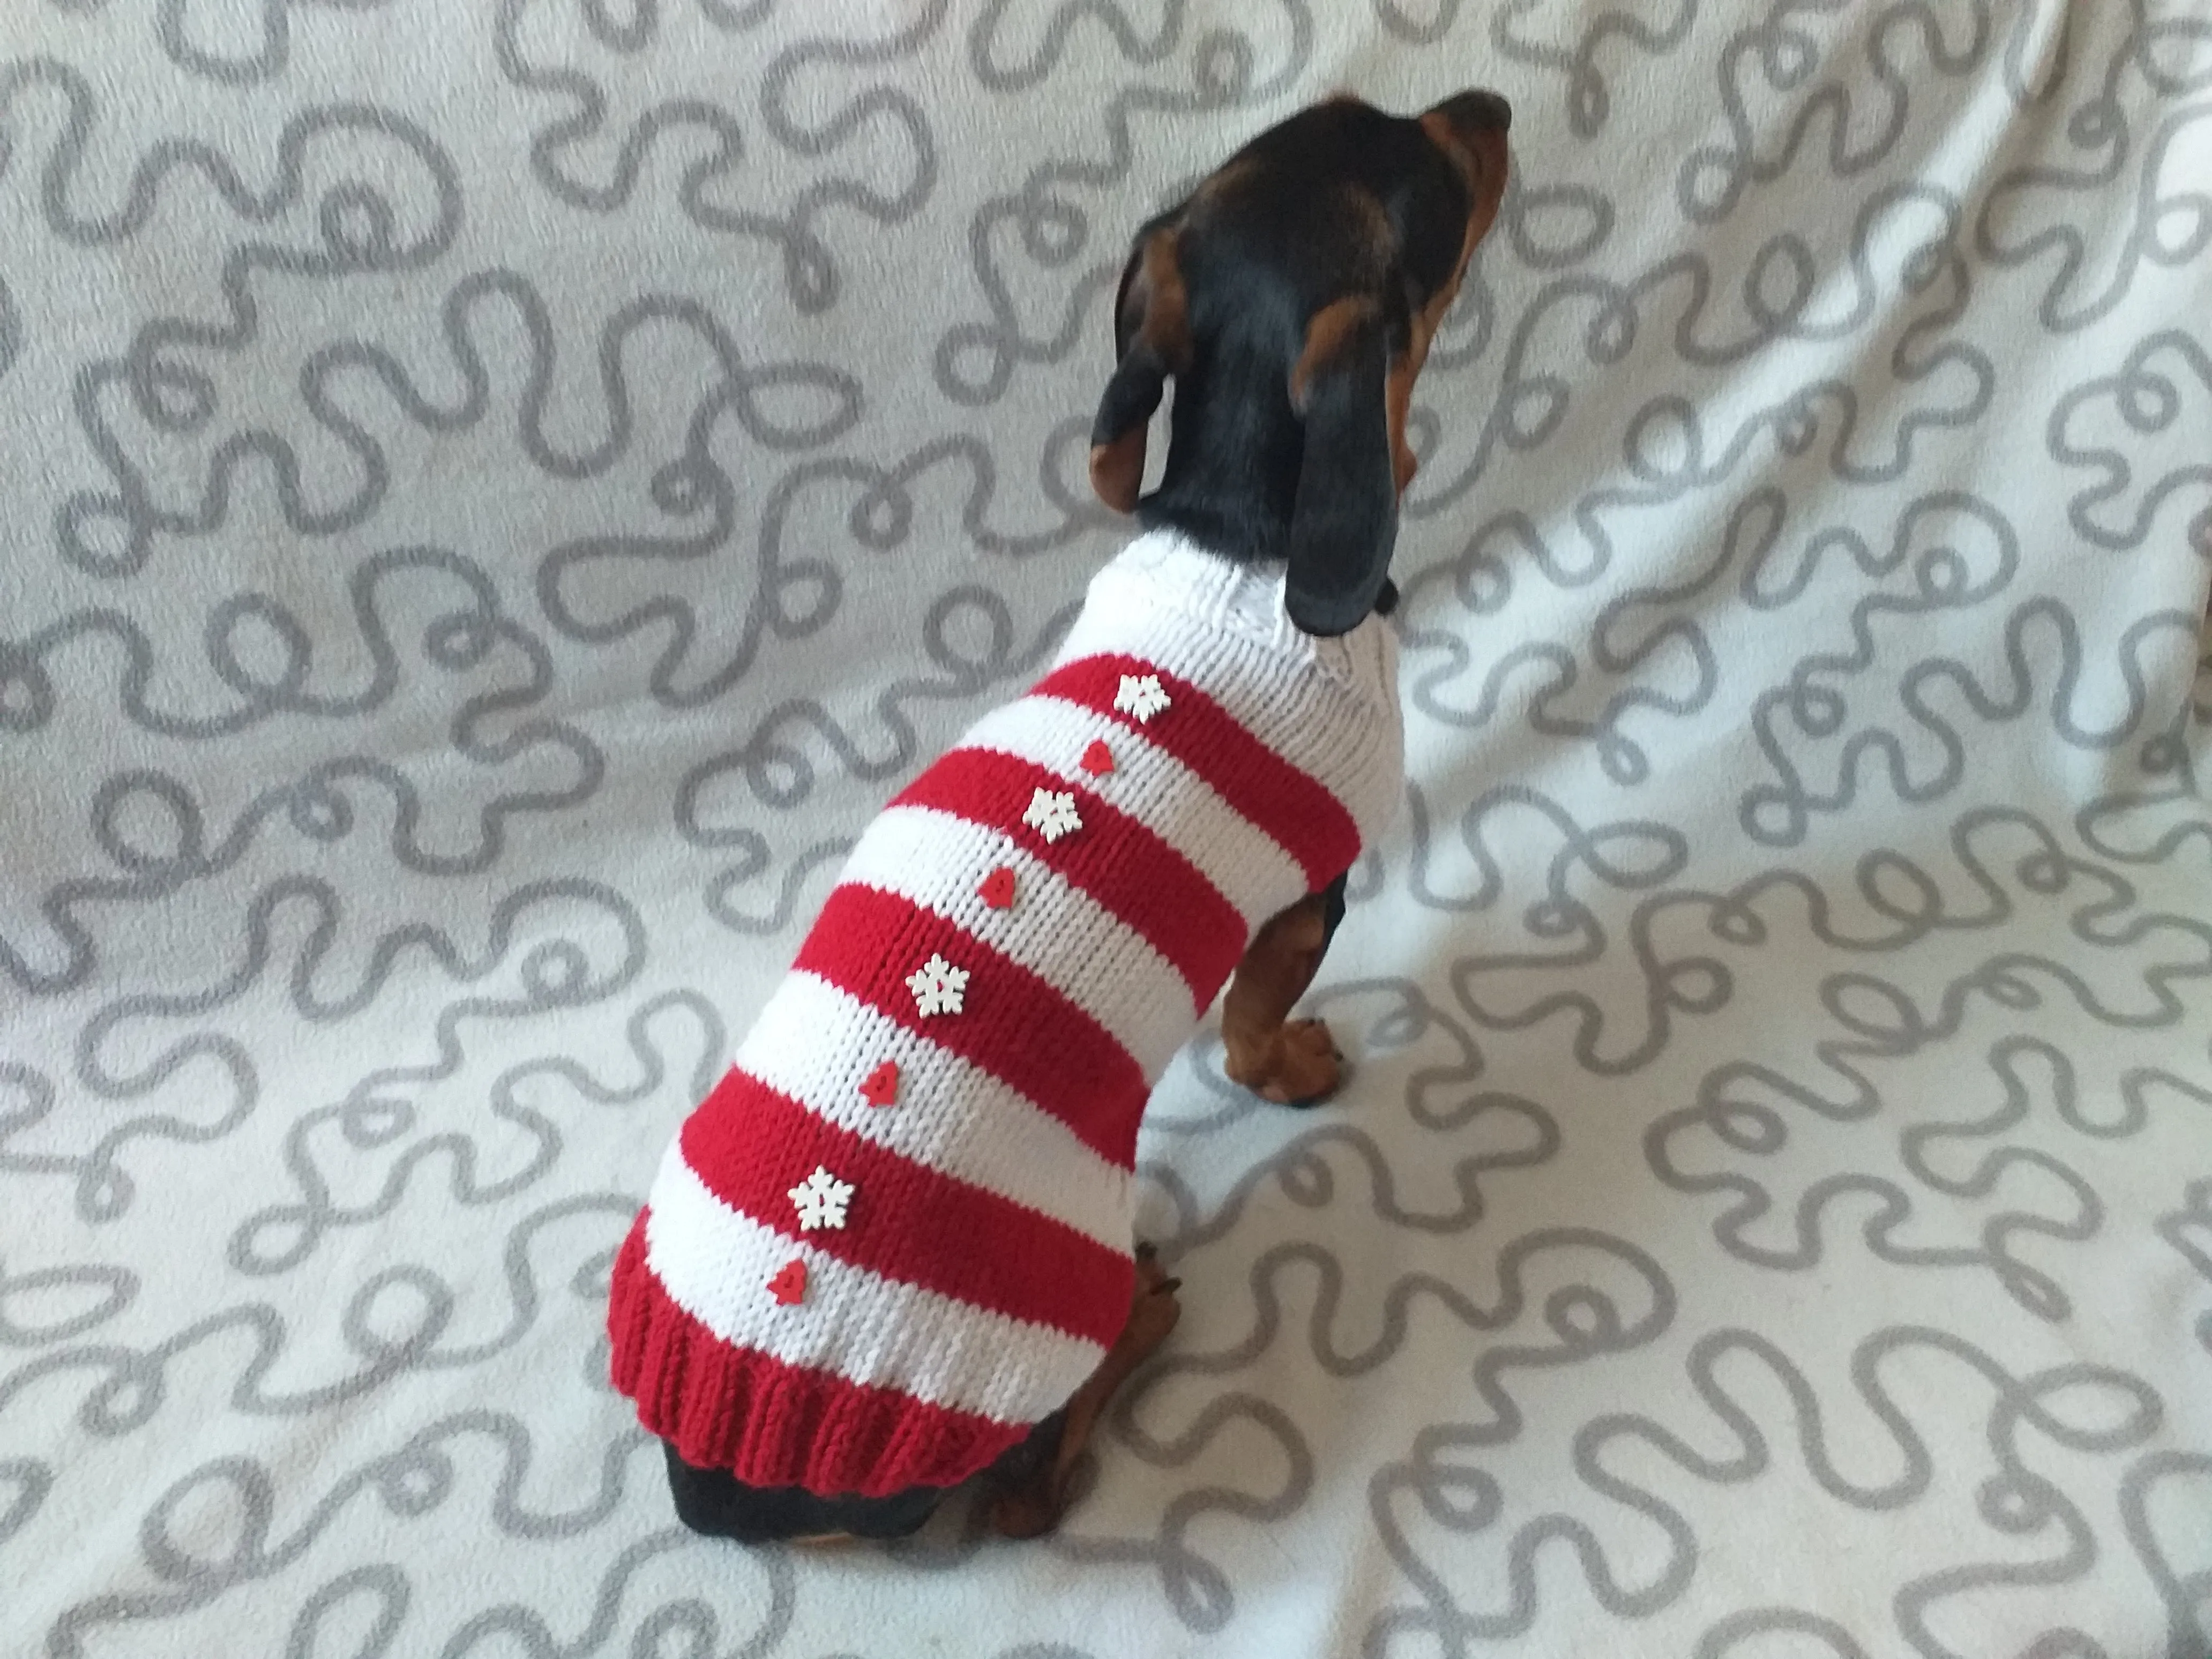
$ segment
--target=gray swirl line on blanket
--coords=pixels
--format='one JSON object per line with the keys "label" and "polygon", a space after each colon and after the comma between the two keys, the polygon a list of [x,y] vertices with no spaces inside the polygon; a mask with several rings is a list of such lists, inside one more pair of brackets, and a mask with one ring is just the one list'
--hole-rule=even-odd
{"label": "gray swirl line on blanket", "polygon": [[[1622,40],[1652,56],[1665,56],[1683,42],[1697,15],[1696,0],[1677,0],[1667,21],[1648,22],[1630,13],[1608,10],[1590,20],[1571,50],[1549,46],[1516,31],[1515,27],[1540,18],[1549,22],[1557,13],[1540,0],[1510,0],[1492,15],[1489,43],[1509,61],[1565,75],[1567,81],[1565,107],[1570,131],[1587,139],[1602,129],[1611,112],[1610,84],[1597,62],[1599,52],[1613,40]],[[1425,28],[1405,18],[1398,0],[1375,0],[1378,15],[1395,33],[1417,44],[1429,44],[1448,33],[1457,16],[1460,0],[1441,0],[1434,20]]]}
{"label": "gray swirl line on blanket", "polygon": [[[2127,1538],[2156,1587],[2166,1608],[2168,1625],[2166,1659],[2190,1659],[2212,1644],[2212,1560],[2207,1560],[2202,1540],[2161,1538],[2161,1527],[2150,1515],[2150,1495],[2158,1486],[2194,1480],[2212,1491],[2212,1455],[2176,1451],[2148,1453],[2130,1469],[2120,1487],[2119,1507]],[[2205,1564],[2193,1568],[2178,1567],[2175,1558],[2192,1555]]]}
{"label": "gray swirl line on blanket", "polygon": [[[1693,1344],[1684,1366],[1694,1394],[1741,1449],[1716,1459],[1653,1417],[1624,1412],[1592,1419],[1576,1433],[1575,1470],[1592,1489],[1659,1523],[1668,1540],[1668,1566],[1641,1584],[1617,1580],[1588,1528],[1561,1515],[1547,1515],[1523,1524],[1506,1540],[1509,1598],[1488,1609],[1472,1609],[1410,1549],[1395,1502],[1419,1498],[1427,1519],[1459,1535],[1486,1534],[1502,1516],[1502,1496],[1492,1481],[1436,1461],[1439,1453],[1489,1443],[1500,1425],[1439,1425],[1423,1431],[1413,1461],[1377,1473],[1373,1497],[1381,1535],[1421,1597],[1421,1606],[1388,1612],[1369,1628],[1364,1652],[1382,1659],[1407,1636],[1429,1639],[1431,1651],[1465,1656],[1471,1642],[1525,1634],[1536,1610],[1533,1553],[1547,1539],[1565,1540],[1581,1558],[1593,1595],[1617,1616],[1644,1615],[1669,1601],[1696,1566],[1696,1537],[1682,1516],[1648,1487],[1608,1471],[1600,1460],[1615,1443],[1634,1440],[1688,1477],[1711,1484],[1735,1485],[1765,1475],[1778,1462],[1758,1419],[1717,1376],[1718,1361],[1734,1352],[1754,1358],[1786,1390],[1793,1404],[1802,1466],[1830,1496],[1857,1510],[1893,1510],[1918,1498],[1954,1448],[1933,1449],[1881,1375],[1891,1355],[1918,1350],[1947,1357],[1991,1389],[1986,1449],[2000,1468],[1984,1482],[1983,1525],[1997,1533],[2022,1531],[2029,1510],[2063,1520],[2075,1540],[2084,1533],[2080,1512],[2028,1465],[2017,1442],[2023,1425],[2067,1450],[2106,1455],[2142,1443],[2162,1416],[2157,1395],[2138,1378],[2116,1369],[2078,1363],[2018,1377],[1987,1352],[1951,1333],[1927,1328],[1894,1327],[1871,1333],[1852,1350],[1852,1388],[1893,1439],[1904,1466],[1894,1480],[1870,1484],[1853,1480],[1835,1466],[1826,1446],[1820,1401],[1802,1371],[1769,1339],[1744,1329],[1711,1331]],[[1899,1625],[1920,1653],[1962,1659],[1927,1632],[1923,1607],[1990,1582],[2065,1582],[2088,1565],[2079,1548],[2027,1574],[1996,1565],[1962,1565],[1929,1575],[1900,1590]],[[2075,1424],[2053,1408],[2049,1397],[2082,1389],[2106,1389],[2131,1407],[2117,1425]],[[1440,1494],[1456,1486],[1462,1495],[1448,1514]]]}
{"label": "gray swirl line on blanket", "polygon": [[[36,1218],[0,1260],[0,1545],[88,1566],[40,1607],[49,1654],[256,1641],[300,1655],[777,1651],[838,1641],[839,1566],[714,1549],[669,1528],[653,1448],[605,1384],[605,1279],[651,1148],[711,1076],[749,994],[727,981],[777,955],[871,800],[1051,649],[1105,522],[1081,481],[1118,237],[1224,147],[1338,69],[1310,6],[1012,0],[853,30],[771,0],[517,0],[415,57],[390,5],[54,3],[0,70],[0,188],[32,208],[0,293],[0,387],[63,434],[26,497],[0,637],[0,738],[32,879],[0,891],[0,1205]],[[1520,174],[1424,380],[1401,574],[1411,728],[1430,755],[1399,838],[1361,860],[1347,950],[1311,1000],[1355,1056],[1353,1111],[1285,1120],[1227,1086],[1212,1030],[1179,1058],[1143,1148],[1140,1223],[1176,1255],[1195,1316],[1107,1424],[1097,1496],[1042,1559],[1226,1652],[1269,1620],[1285,1545],[1376,1557],[1338,1628],[1369,1652],[1488,1650],[1484,1629],[1666,1612],[1702,1659],[1947,1647],[1994,1610],[2044,1656],[2205,1647],[2212,1462],[2175,1437],[2191,1372],[2047,1364],[2052,1339],[2103,1353],[2083,1314],[2118,1244],[2172,1269],[2182,1360],[2212,1358],[2203,1027],[2212,938],[2185,885],[2211,843],[2197,769],[2212,679],[2185,579],[2212,551],[2205,353],[2168,302],[2212,239],[2212,203],[2184,173],[2212,84],[2203,22],[2140,6],[1775,3],[1763,15],[1375,0],[1360,21],[1427,51],[1356,75],[1407,108],[1466,71],[1512,93]],[[1730,1577],[1729,1512],[1768,1501],[1958,1528],[1940,1551],[1759,1586]],[[1948,1335],[1780,1312],[1832,1267],[1960,1328]],[[888,1558],[921,1606],[994,1557],[963,1508]],[[1043,1604],[1008,1659],[1109,1659],[1114,1640]],[[522,1539],[562,1584],[457,1582],[450,1559]],[[1986,762],[2032,744],[2082,781],[2033,800]],[[1963,179],[1940,152],[1972,98],[2005,136]],[[917,284],[901,362],[866,331],[874,287]],[[2008,447],[2064,507],[2039,522],[1987,480]],[[791,672],[855,644],[876,655],[865,683]],[[1677,767],[1710,765],[1720,814],[1692,824]],[[1383,1417],[1434,1375],[1442,1382],[1355,1443],[1323,1401]],[[1904,1374],[1946,1367],[1983,1431]],[[406,1393],[434,1375],[491,1402],[469,1412]],[[1021,145],[987,155],[977,119],[1022,125]],[[1719,125],[1668,127],[1648,86]],[[1881,836],[1897,799],[1922,802],[1903,845]],[[106,1531],[58,1534],[112,1498]]]}
{"label": "gray swirl line on blanket", "polygon": [[[171,385],[190,391],[190,404],[161,416],[166,430],[191,436],[207,427],[220,408],[211,378],[158,357],[157,350],[190,346],[236,352],[258,337],[258,312],[240,280],[225,279],[234,319],[225,327],[143,331],[126,359],[88,364],[79,375],[77,406],[88,435],[115,477],[118,490],[76,495],[65,507],[61,533],[74,558],[102,574],[132,574],[142,565],[153,532],[203,536],[225,523],[234,471],[250,457],[272,468],[287,526],[319,538],[362,526],[383,503],[390,477],[383,446],[342,408],[331,384],[363,373],[399,404],[410,420],[433,434],[471,428],[486,416],[489,380],[483,358],[470,337],[469,322],[486,298],[503,299],[520,313],[533,349],[519,415],[521,442],[531,460],[556,479],[597,477],[630,449],[633,405],[623,366],[624,349],[636,336],[669,327],[695,333],[721,370],[720,384],[692,412],[693,453],[685,469],[667,468],[653,480],[654,505],[670,517],[698,513],[706,464],[696,458],[715,419],[731,413],[756,443],[773,451],[816,447],[842,436],[856,415],[860,388],[849,375],[826,363],[776,362],[753,368],[710,310],[690,296],[644,295],[629,301],[604,324],[596,363],[607,409],[607,437],[586,448],[563,452],[544,436],[544,417],[557,352],[545,302],[529,282],[514,272],[493,268],[465,276],[447,295],[441,319],[447,344],[465,380],[466,395],[456,408],[441,408],[420,395],[392,354],[366,341],[337,341],[318,351],[301,371],[301,398],[316,426],[337,440],[359,467],[362,480],[349,497],[319,507],[309,504],[295,447],[276,434],[251,430],[233,434],[213,448],[197,503],[163,507],[123,453],[105,413],[102,394],[110,386],[129,385],[137,407],[151,416]],[[828,410],[801,424],[781,423],[762,408],[761,392],[806,386],[829,399]],[[83,524],[102,517],[127,520],[126,543],[120,552],[98,554],[83,541]]]}
{"label": "gray swirl line on blanket", "polygon": [[[392,816],[387,848],[402,866],[432,875],[475,873],[489,868],[501,852],[507,817],[521,811],[574,805],[597,787],[600,751],[579,734],[556,725],[541,736],[577,762],[574,781],[559,791],[500,795],[480,809],[476,848],[458,853],[436,852],[419,840],[422,805],[417,788],[404,772],[380,759],[357,756],[326,763],[256,796],[211,845],[202,811],[191,790],[173,775],[149,769],[116,773],[103,780],[88,812],[93,843],[121,875],[69,878],[58,883],[40,900],[39,910],[67,954],[62,969],[44,971],[4,939],[0,939],[0,968],[32,994],[47,995],[76,988],[90,975],[96,957],[79,910],[127,896],[156,897],[232,870],[280,819],[310,848],[326,848],[351,836],[356,823],[356,792],[372,785],[390,802]],[[478,742],[474,732],[479,716],[532,698],[495,691],[468,700],[454,716],[457,751],[480,764],[506,759],[512,746],[505,741]],[[328,884],[301,872],[266,891],[310,896],[329,916],[338,909]]]}
{"label": "gray swirl line on blanket", "polygon": [[[228,88],[246,87],[282,78],[291,66],[293,13],[311,7],[364,12],[388,3],[391,0],[260,0],[258,40],[250,53],[228,52],[195,42],[196,24],[207,21],[194,15],[208,0],[163,0],[155,20],[155,35],[164,54],[179,70]],[[95,15],[105,9],[110,0],[58,0],[56,9]],[[241,16],[248,9],[243,5],[232,9]]]}
{"label": "gray swirl line on blanket", "polygon": [[[126,1066],[111,1065],[101,1052],[117,1034],[144,1039],[164,1024],[201,1020],[264,982],[276,962],[274,918],[283,907],[306,905],[318,922],[283,975],[290,1001],[305,1020],[325,1024],[356,1014],[374,1003],[404,956],[427,956],[449,978],[475,981],[510,966],[523,995],[513,1012],[570,1010],[611,995],[635,980],[648,951],[642,921],[627,899],[598,883],[538,879],[506,892],[493,910],[483,949],[472,957],[443,930],[424,925],[393,928],[370,945],[356,985],[336,992],[317,986],[318,969],[331,956],[343,905],[328,883],[295,876],[262,890],[247,910],[240,959],[226,974],[192,991],[129,994],[106,1000],[83,1028],[71,1081],[97,1097],[122,1103],[154,1094],[186,1066],[213,1067],[228,1086],[213,1121],[187,1121],[161,1111],[124,1119],[75,1156],[16,1155],[6,1145],[51,1116],[52,1079],[28,1073],[29,1105],[0,1122],[0,1168],[73,1176],[76,1212],[87,1222],[112,1222],[131,1208],[137,1185],[118,1156],[140,1139],[203,1143],[220,1139],[252,1117],[260,1102],[258,1071],[245,1046],[213,1029],[191,1030],[147,1060],[134,1047]],[[565,904],[596,915],[621,945],[612,963],[595,963],[592,944],[550,933],[530,915],[534,909],[557,915]],[[498,1002],[479,999],[465,1005],[471,1015],[502,1012]]]}
{"label": "gray swirl line on blanket", "polygon": [[[491,1118],[513,1127],[531,1147],[526,1160],[489,1180],[477,1178],[477,1144],[469,1133],[431,1129],[407,1095],[457,1075],[465,1058],[459,1034],[461,1024],[544,1013],[546,1004],[473,997],[450,1004],[437,1018],[437,1061],[426,1066],[380,1068],[357,1081],[341,1102],[297,1115],[284,1136],[284,1161],[298,1200],[263,1207],[246,1218],[231,1234],[228,1253],[230,1267],[241,1274],[261,1278],[289,1271],[308,1257],[333,1227],[356,1227],[393,1213],[419,1166],[434,1159],[447,1161],[449,1189],[459,1205],[487,1205],[525,1188],[551,1170],[562,1155],[562,1139],[556,1118],[530,1105],[525,1094],[540,1082],[564,1085],[570,1097],[601,1108],[634,1105],[663,1089],[675,1071],[647,1029],[665,1012],[682,1009],[697,1022],[696,1054],[682,1091],[690,1097],[702,1097],[714,1080],[727,1040],[719,1015],[697,994],[678,990],[647,999],[630,1013],[623,1032],[637,1073],[634,1082],[611,1084],[564,1055],[522,1061],[497,1074],[488,1089]],[[338,1204],[315,1145],[332,1142],[325,1127],[336,1127],[343,1149],[378,1156],[384,1165],[376,1194],[368,1204]]]}
{"label": "gray swirl line on blanket", "polygon": [[[1187,1627],[1203,1632],[1220,1630],[1235,1613],[1235,1593],[1225,1575],[1189,1542],[1193,1526],[1212,1513],[1227,1513],[1260,1522],[1288,1516],[1302,1504],[1313,1484],[1314,1455],[1297,1428],[1273,1402],[1236,1392],[1216,1396],[1182,1433],[1164,1440],[1143,1426],[1146,1400],[1182,1376],[1231,1374],[1270,1348],[1285,1322],[1279,1281],[1289,1269],[1310,1269],[1319,1284],[1312,1319],[1313,1358],[1333,1376],[1356,1377],[1389,1362],[1403,1346],[1413,1306],[1433,1306],[1470,1330],[1511,1334],[1539,1322],[1549,1340],[1498,1346],[1474,1366],[1474,1389],[1504,1419],[1517,1418],[1501,1376],[1510,1370],[1539,1369],[1641,1346],[1668,1327],[1675,1295],[1659,1264],[1635,1245],[1593,1230],[1568,1228],[1535,1231],[1504,1244],[1498,1255],[1498,1298],[1486,1306],[1447,1279],[1426,1273],[1401,1274],[1382,1291],[1381,1330],[1365,1347],[1340,1351],[1329,1334],[1343,1296],[1345,1271],[1332,1253],[1316,1243],[1286,1243],[1265,1250],[1249,1267],[1254,1322],[1244,1338],[1216,1352],[1166,1354],[1110,1411],[1122,1443],[1142,1461],[1170,1466],[1190,1461],[1233,1424],[1256,1428],[1273,1440],[1285,1463],[1279,1491],[1261,1498],[1242,1488],[1202,1486],[1186,1490],[1170,1505],[1152,1540],[1070,1537],[1057,1547],[1079,1560],[1146,1562],[1158,1573],[1163,1593]],[[1537,1309],[1525,1287],[1530,1265],[1578,1253],[1610,1262],[1636,1294],[1626,1315],[1618,1292],[1588,1283],[1553,1291]],[[1170,1259],[1188,1272],[1193,1253],[1181,1243]]]}
{"label": "gray swirl line on blanket", "polygon": [[[932,0],[906,27],[887,40],[863,41],[818,36],[786,44],[761,73],[762,127],[790,155],[811,159],[836,151],[861,122],[879,112],[891,117],[911,148],[911,177],[890,191],[872,189],[866,180],[839,176],[807,186],[782,214],[720,206],[709,198],[716,184],[738,173],[747,152],[742,128],[725,108],[705,99],[669,100],[639,116],[619,138],[606,183],[591,184],[563,163],[567,154],[599,137],[606,121],[607,96],[600,84],[579,69],[533,66],[518,40],[520,21],[533,0],[502,0],[496,21],[496,54],[501,75],[527,93],[562,94],[570,112],[533,133],[530,164],[538,185],[567,206],[607,215],[628,206],[650,154],[667,135],[699,128],[714,136],[713,152],[684,167],[678,198],[685,216],[705,230],[771,242],[781,250],[787,294],[800,313],[819,313],[836,305],[842,286],[837,260],[815,226],[830,207],[852,210],[880,225],[895,224],[921,209],[933,188],[939,165],[928,119],[910,94],[873,87],[829,123],[809,126],[793,117],[787,106],[793,82],[808,63],[869,64],[910,53],[941,26],[950,0]],[[650,42],[657,9],[644,8],[629,30],[611,30],[593,7],[586,8],[599,43],[629,56]],[[743,33],[757,27],[768,9],[756,4],[735,12],[717,6],[703,11],[719,29]]]}
{"label": "gray swirl line on blanket", "polygon": [[[985,406],[1004,395],[1018,366],[1060,364],[1081,341],[1103,339],[1104,332],[1088,327],[1095,307],[1107,303],[1123,257],[1124,227],[1117,219],[1096,246],[1090,219],[1067,186],[1094,190],[1120,185],[1130,173],[1132,118],[1217,112],[1276,98],[1305,70],[1312,50],[1313,21],[1304,0],[1273,0],[1290,22],[1291,36],[1282,62],[1261,79],[1255,79],[1261,55],[1247,29],[1216,29],[1198,42],[1190,92],[1168,94],[1154,84],[1118,88],[1099,112],[1110,149],[1106,160],[1048,161],[1031,167],[1019,188],[987,201],[970,218],[968,236],[974,275],[990,319],[958,325],[940,337],[933,360],[936,385],[949,399],[968,406]],[[1022,90],[1049,77],[1064,53],[1077,17],[1090,9],[1069,0],[1060,4],[1029,63],[1004,66],[995,59],[995,40],[1008,0],[992,0],[969,29],[966,56],[980,85],[999,93]],[[1033,339],[1023,328],[994,254],[1003,234],[1018,234],[1024,251],[1040,272],[1065,268],[1088,252],[1095,257],[1066,295],[1058,322],[1048,338]],[[1136,70],[1161,65],[1184,45],[1182,4],[1166,8],[1157,35],[1141,40],[1120,13],[1104,14],[1118,53]],[[1177,198],[1193,180],[1159,193],[1161,207]]]}
{"label": "gray swirl line on blanket", "polygon": [[[1929,1143],[1994,1135],[2026,1120],[2035,1092],[2018,1068],[2022,1055],[2033,1055],[2052,1068],[2050,1085],[2057,1116],[2073,1122],[2070,1071],[2058,1052],[2023,1036],[1998,1042],[1986,1058],[2004,1097],[1997,1109],[1978,1121],[1922,1122],[1896,1137],[1896,1158],[1929,1194],[1987,1201],[2008,1170],[2037,1168],[2047,1173],[2074,1200],[2070,1216],[2037,1209],[2005,1209],[1986,1215],[1976,1249],[1899,1243],[1894,1235],[1930,1230],[1905,1187],[1867,1172],[1825,1176],[1798,1194],[1787,1246],[1747,1237],[1775,1208],[1775,1194],[1733,1164],[1724,1172],[1693,1173],[1680,1166],[1674,1148],[1688,1129],[1699,1128],[1741,1159],[1775,1158],[1790,1144],[1789,1119],[1755,1095],[1761,1091],[1832,1122],[1854,1122],[1875,1115],[1879,1101],[1848,1059],[1855,1045],[1838,1044],[1826,1055],[1828,1067],[1853,1082],[1852,1097],[1839,1103],[1748,1067],[1727,1067],[1708,1075],[1700,1085],[1699,1104],[1657,1118],[1646,1134],[1647,1157],[1660,1181],[1684,1194],[1731,1193],[1735,1201],[1712,1220],[1713,1238],[1730,1255],[1765,1269],[1803,1272],[1819,1266],[1826,1255],[1824,1212],[1847,1208],[1869,1254],[1887,1261],[1945,1270],[1985,1269],[2022,1310],[2053,1322],[2070,1316],[2074,1305],[2059,1284],[2012,1250],[2014,1237],[2078,1243],[2094,1237],[2105,1224],[2104,1208],[2094,1190],[2078,1172],[2049,1152],[2013,1143],[1985,1152],[1969,1175],[1944,1176],[1926,1158]],[[1872,1057],[1890,1050],[1887,1044],[1856,1045]],[[1853,1200],[1869,1196],[1878,1200],[1872,1211]]]}

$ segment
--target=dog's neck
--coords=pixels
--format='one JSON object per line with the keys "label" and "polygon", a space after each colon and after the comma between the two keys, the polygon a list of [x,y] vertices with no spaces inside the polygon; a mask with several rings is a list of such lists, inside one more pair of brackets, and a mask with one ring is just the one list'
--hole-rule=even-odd
{"label": "dog's neck", "polygon": [[[1240,348],[1233,339],[1175,383],[1170,415],[1170,443],[1160,486],[1137,504],[1136,517],[1147,530],[1173,530],[1214,556],[1243,565],[1282,561],[1287,551],[1305,434],[1279,373],[1279,352]],[[1386,579],[1375,608],[1383,617],[1393,615],[1400,599],[1396,585]]]}
{"label": "dog's neck", "polygon": [[1208,359],[1175,383],[1171,415],[1171,439],[1160,487],[1138,504],[1137,517],[1146,528],[1174,528],[1203,548],[1240,563],[1281,559],[1287,550],[1304,434],[1283,385],[1279,352],[1239,349],[1232,339],[1206,355]]}
{"label": "dog's neck", "polygon": [[[1171,530],[1218,557],[1242,565],[1280,562],[1286,555],[1304,434],[1277,376],[1255,355],[1213,363],[1211,373],[1187,377],[1176,386],[1170,415],[1172,439],[1160,487],[1139,501],[1135,516],[1147,530]],[[1393,615],[1401,598],[1395,582],[1386,577],[1374,610],[1383,617]]]}

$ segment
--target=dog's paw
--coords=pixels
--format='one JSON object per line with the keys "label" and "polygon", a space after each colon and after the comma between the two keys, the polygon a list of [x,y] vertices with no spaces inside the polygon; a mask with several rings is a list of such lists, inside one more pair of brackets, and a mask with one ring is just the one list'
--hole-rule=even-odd
{"label": "dog's paw", "polygon": [[1256,1084],[1256,1092],[1272,1103],[1299,1106],[1316,1104],[1336,1091],[1342,1079],[1342,1058],[1325,1024],[1317,1018],[1287,1021],[1278,1036],[1267,1075]]}

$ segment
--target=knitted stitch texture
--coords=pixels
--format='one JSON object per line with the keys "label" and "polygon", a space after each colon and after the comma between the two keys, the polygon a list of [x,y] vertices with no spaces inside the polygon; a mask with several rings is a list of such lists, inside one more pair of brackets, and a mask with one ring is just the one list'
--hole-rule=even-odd
{"label": "knitted stitch texture", "polygon": [[1133,1157],[1146,1096],[1266,920],[1343,873],[1392,816],[1403,785],[1395,638],[1377,617],[1336,640],[1307,637],[1283,613],[1281,569],[1233,566],[1165,532],[1137,539],[1098,574],[1053,669],[1024,696],[988,714],[868,826],[799,953],[715,1089],[680,1127],[615,1263],[609,1315],[614,1382],[686,1461],[758,1485],[872,1496],[966,1479],[1067,1401],[1120,1332],[1132,1290]]}

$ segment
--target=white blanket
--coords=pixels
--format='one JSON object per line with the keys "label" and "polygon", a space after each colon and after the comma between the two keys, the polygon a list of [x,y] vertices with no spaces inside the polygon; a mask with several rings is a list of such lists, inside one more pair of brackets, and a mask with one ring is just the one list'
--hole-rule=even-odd
{"label": "white blanket", "polygon": [[[34,1655],[1127,1656],[2203,1659],[2212,1600],[2212,690],[2201,636],[2212,552],[2212,19],[2201,0],[1686,1],[501,0],[53,2],[0,16],[0,1653]],[[859,823],[976,712],[1021,686],[1121,535],[1082,487],[1084,436],[1109,364],[1108,295],[1131,228],[1263,125],[1340,86],[1406,110],[1474,84],[1511,98],[1516,184],[1419,387],[1416,480],[1398,556],[1412,783],[1312,997],[1355,1063],[1341,1099],[1302,1115],[1240,1095],[1201,1039],[1153,1103],[1139,1220],[1184,1279],[1182,1324],[1103,1426],[1092,1489],[1048,1542],[986,1542],[964,1498],[901,1547],[747,1553],[676,1528],[653,1444],[605,1383],[605,1276],[662,1145],[775,979]]]}

